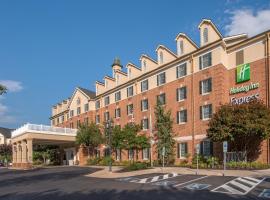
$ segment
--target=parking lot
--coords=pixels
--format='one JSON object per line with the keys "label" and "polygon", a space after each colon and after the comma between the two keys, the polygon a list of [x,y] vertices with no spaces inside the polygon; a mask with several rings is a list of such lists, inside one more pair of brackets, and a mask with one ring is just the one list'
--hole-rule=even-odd
{"label": "parking lot", "polygon": [[164,174],[159,173],[112,179],[105,179],[89,177],[87,175],[95,172],[99,169],[84,167],[58,167],[54,168],[39,169],[27,171],[17,171],[0,168],[0,199],[7,200],[18,200],[45,199],[55,200],[62,199],[74,199],[78,200],[83,199],[170,199],[190,199],[194,200],[199,199],[211,200],[222,199],[270,199],[270,178],[264,177],[233,177],[190,175],[178,174],[174,173]]}

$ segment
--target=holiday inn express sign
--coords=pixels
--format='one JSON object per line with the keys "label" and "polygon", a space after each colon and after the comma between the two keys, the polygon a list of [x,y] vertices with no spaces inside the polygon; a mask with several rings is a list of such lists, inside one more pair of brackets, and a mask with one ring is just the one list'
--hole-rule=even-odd
{"label": "holiday inn express sign", "polygon": [[237,66],[236,75],[236,81],[237,83],[241,83],[247,81],[251,80],[250,79],[250,64],[248,63],[249,64],[244,64]]}

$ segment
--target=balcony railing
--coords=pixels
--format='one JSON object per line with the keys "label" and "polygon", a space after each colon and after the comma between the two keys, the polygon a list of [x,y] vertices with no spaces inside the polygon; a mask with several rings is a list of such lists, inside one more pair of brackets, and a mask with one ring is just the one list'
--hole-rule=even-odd
{"label": "balcony railing", "polygon": [[19,135],[21,135],[27,132],[34,132],[47,134],[64,135],[69,135],[76,136],[77,132],[77,129],[63,128],[59,127],[55,127],[43,125],[30,124],[28,123],[19,128],[15,130],[11,133],[12,137],[13,138]]}

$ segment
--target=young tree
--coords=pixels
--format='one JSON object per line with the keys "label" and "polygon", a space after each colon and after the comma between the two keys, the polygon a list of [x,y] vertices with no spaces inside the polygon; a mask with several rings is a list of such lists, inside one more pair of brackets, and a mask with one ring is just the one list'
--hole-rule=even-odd
{"label": "young tree", "polygon": [[259,153],[259,149],[261,142],[265,139],[269,138],[270,134],[270,110],[260,101],[253,101],[246,104],[236,105],[230,105],[230,104],[221,106],[218,110],[213,116],[209,123],[209,127],[207,131],[207,135],[211,140],[215,142],[219,142],[228,141],[230,145],[229,146],[231,151],[237,151],[235,152],[243,151],[247,151],[248,160],[252,160],[256,159]]}
{"label": "young tree", "polygon": [[11,161],[12,153],[12,145],[8,144],[1,144],[0,147],[0,160],[6,161],[9,162]]}
{"label": "young tree", "polygon": [[167,164],[173,160],[175,142],[173,138],[174,134],[173,133],[173,121],[171,118],[171,111],[165,111],[163,106],[161,105],[159,101],[158,102],[155,108],[155,127],[157,131],[157,140],[158,138],[157,146],[157,150],[160,154],[165,146],[165,153],[164,157],[165,159],[165,163]]}
{"label": "young tree", "polygon": [[82,124],[79,127],[76,138],[76,142],[78,145],[82,145],[86,147],[88,151],[88,158],[90,158],[90,150],[93,154],[95,148],[96,148],[101,144],[103,143],[104,139],[101,133],[100,129],[95,123],[91,122],[90,125]]}
{"label": "young tree", "polygon": [[7,88],[3,85],[0,84],[0,95],[5,94],[7,92]]}

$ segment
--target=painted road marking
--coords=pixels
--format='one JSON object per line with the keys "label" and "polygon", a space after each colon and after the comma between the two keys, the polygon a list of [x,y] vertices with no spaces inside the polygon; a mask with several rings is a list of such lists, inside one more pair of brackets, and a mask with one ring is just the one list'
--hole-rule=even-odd
{"label": "painted road marking", "polygon": [[208,177],[209,176],[204,176],[199,178],[193,179],[191,180],[186,182],[175,185],[174,186],[174,187],[178,187],[184,185],[185,185],[192,182],[203,179]]}
{"label": "painted road marking", "polygon": [[266,198],[270,199],[270,189],[264,189],[263,192],[257,197]]}
{"label": "painted road marking", "polygon": [[169,174],[159,175],[152,177],[141,178],[131,177],[124,178],[118,179],[116,180],[122,181],[136,183],[144,184],[148,183],[152,183],[165,180],[179,176],[183,176],[184,175],[179,175],[176,173],[171,173]]}
{"label": "painted road marking", "polygon": [[175,181],[171,181],[165,180],[166,181],[161,181],[153,183],[152,184],[152,185],[161,186],[170,186],[175,184],[176,182]]}
{"label": "painted road marking", "polygon": [[193,183],[185,187],[186,188],[190,190],[203,190],[208,188],[212,185],[207,184],[203,184]]}
{"label": "painted road marking", "polygon": [[212,190],[211,192],[225,193],[230,194],[245,195],[247,194],[258,185],[263,182],[265,178],[259,179],[254,178],[250,177],[239,177],[226,183]]}

